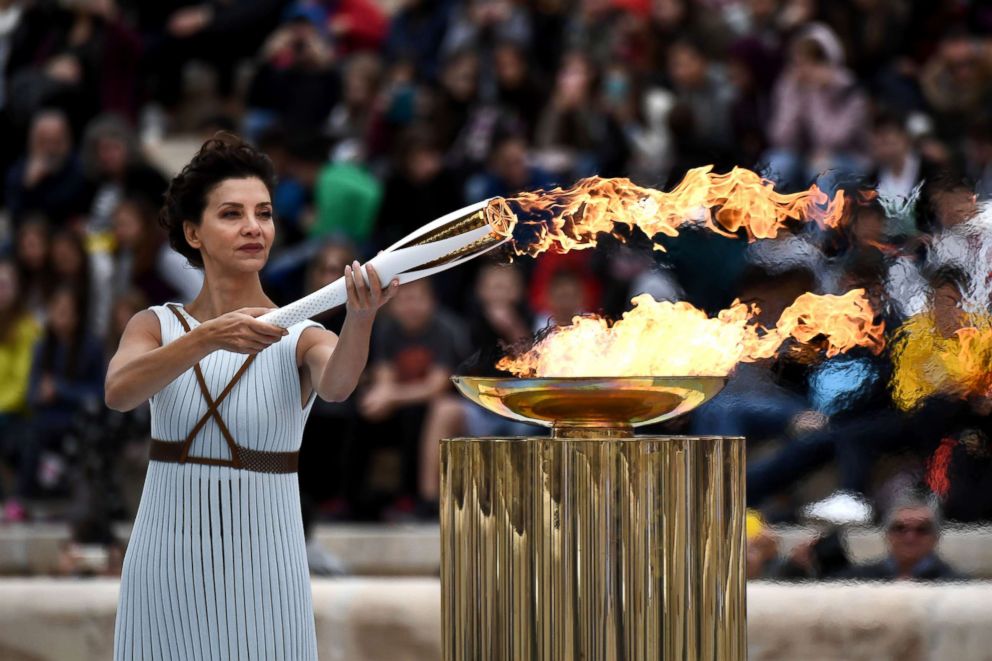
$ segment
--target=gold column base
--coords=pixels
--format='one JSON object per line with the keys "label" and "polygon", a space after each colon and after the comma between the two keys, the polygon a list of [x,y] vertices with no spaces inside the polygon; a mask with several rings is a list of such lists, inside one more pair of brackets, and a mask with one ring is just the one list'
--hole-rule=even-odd
{"label": "gold column base", "polygon": [[445,661],[567,661],[745,660],[745,563],[743,439],[707,437],[649,437],[601,438],[460,438],[441,441],[441,527],[443,648]]}

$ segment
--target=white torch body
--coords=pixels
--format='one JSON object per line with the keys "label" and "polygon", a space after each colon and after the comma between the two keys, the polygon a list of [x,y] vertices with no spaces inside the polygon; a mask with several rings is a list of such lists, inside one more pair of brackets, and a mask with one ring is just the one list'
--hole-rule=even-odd
{"label": "white torch body", "polygon": [[[431,222],[388,248],[366,263],[373,265],[384,288],[395,277],[402,284],[451,268],[508,241],[510,237],[497,235],[488,223],[463,231],[457,231],[457,224],[480,213],[485,214],[491,198],[460,209]],[[292,303],[261,316],[261,320],[285,328],[346,303],[347,293],[345,278],[341,277],[328,285]],[[364,264],[361,270],[366,282],[368,277]]]}

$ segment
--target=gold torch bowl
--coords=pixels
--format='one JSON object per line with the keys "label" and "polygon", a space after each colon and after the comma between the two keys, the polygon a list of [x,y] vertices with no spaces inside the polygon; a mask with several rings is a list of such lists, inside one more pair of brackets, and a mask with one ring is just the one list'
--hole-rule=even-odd
{"label": "gold torch bowl", "polygon": [[573,438],[591,435],[599,437],[632,437],[634,428],[671,419],[689,412],[717,394],[726,385],[726,377],[716,376],[583,377],[546,377],[536,378],[455,376],[452,380],[461,393],[475,403],[495,413],[514,420],[551,427],[553,436]]}

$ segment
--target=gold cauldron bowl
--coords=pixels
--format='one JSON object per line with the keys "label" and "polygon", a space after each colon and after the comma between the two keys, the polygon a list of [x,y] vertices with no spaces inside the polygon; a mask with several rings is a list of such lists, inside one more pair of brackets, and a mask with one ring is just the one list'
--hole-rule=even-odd
{"label": "gold cauldron bowl", "polygon": [[671,419],[689,412],[717,394],[726,384],[726,377],[720,376],[574,377],[541,377],[531,378],[454,376],[452,380],[461,393],[472,401],[493,412],[511,419],[551,427],[554,437],[613,436],[618,437],[633,436],[633,428]]}

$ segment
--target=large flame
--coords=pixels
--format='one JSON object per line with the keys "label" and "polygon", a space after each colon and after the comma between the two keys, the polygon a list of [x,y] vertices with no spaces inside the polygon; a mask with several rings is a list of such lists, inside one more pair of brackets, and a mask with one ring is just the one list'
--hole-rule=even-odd
{"label": "large flame", "polygon": [[904,410],[912,409],[927,398],[937,395],[965,398],[975,395],[992,397],[992,319],[987,315],[972,314],[967,316],[962,327],[949,337],[943,337],[931,311],[912,317],[901,327],[893,346],[894,375],[892,381],[893,400]]}
{"label": "large flame", "polygon": [[572,188],[522,193],[506,201],[519,210],[515,219],[506,218],[507,206],[492,211],[489,216],[499,219],[500,230],[504,235],[517,224],[528,226],[533,232],[518,232],[514,239],[516,253],[534,256],[548,250],[559,252],[595,247],[600,232],[622,237],[618,230],[629,230],[636,227],[652,238],[660,235],[677,236],[679,228],[687,224],[701,225],[717,233],[731,237],[743,230],[749,239],[774,238],[790,219],[815,222],[824,227],[837,227],[843,215],[843,191],[838,191],[832,200],[814,185],[806,191],[788,195],[776,192],[773,183],[746,169],[736,168],[725,174],[713,174],[711,165],[690,170],[670,193],[637,186],[628,179],[591,177],[580,181]]}
{"label": "large flame", "polygon": [[822,340],[829,356],[860,346],[879,352],[884,345],[883,325],[874,323],[874,314],[861,289],[839,296],[804,294],[784,311],[774,329],[762,329],[754,321],[756,308],[737,302],[713,317],[685,302],[660,302],[645,294],[633,298],[634,307],[613,325],[600,317],[575,317],[571,325],[552,329],[528,351],[516,357],[503,357],[496,367],[523,377],[654,376],[658,375],[679,376],[726,375],[740,362],[772,357],[789,337],[803,343]]}

